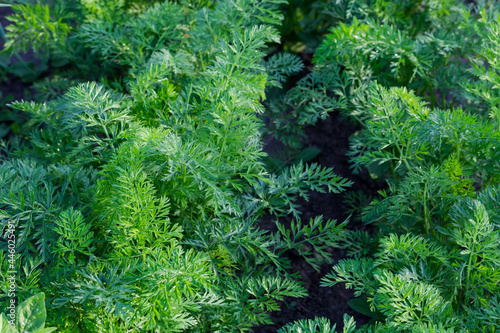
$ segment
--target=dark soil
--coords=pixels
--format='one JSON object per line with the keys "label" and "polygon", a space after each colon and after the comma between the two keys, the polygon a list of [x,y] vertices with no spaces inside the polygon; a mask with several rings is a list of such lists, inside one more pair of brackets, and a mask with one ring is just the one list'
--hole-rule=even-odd
{"label": "dark soil", "polygon": [[[321,278],[331,271],[333,265],[323,264],[319,273],[311,266],[296,252],[289,251],[287,255],[293,265],[293,272],[299,272],[308,292],[308,297],[300,299],[286,298],[281,306],[281,311],[272,313],[273,325],[264,325],[254,328],[254,333],[273,333],[287,323],[302,319],[312,319],[316,317],[326,317],[339,329],[343,328],[343,315],[347,314],[354,317],[358,326],[367,323],[370,318],[355,311],[348,305],[348,301],[354,297],[353,291],[346,289],[343,284],[338,284],[333,287],[320,287]],[[356,175],[352,173],[347,155],[349,147],[349,137],[361,128],[350,123],[337,112],[331,112],[329,117],[306,129],[305,147],[318,148],[322,151],[311,163],[315,162],[324,167],[331,167],[336,174],[350,180],[354,183],[347,191],[361,191],[370,196],[375,195],[380,189],[384,188],[384,184],[372,179],[367,172]],[[349,218],[343,201],[344,193],[337,194],[313,192],[308,201],[300,200],[302,222],[307,222],[316,216],[323,215],[324,219],[335,219],[339,224]],[[304,70],[291,80],[289,84],[293,85],[309,73],[312,67],[312,54],[304,52],[300,55],[305,66]],[[281,143],[267,136],[264,141],[264,149],[270,156],[280,155],[280,151],[285,149]],[[347,229],[372,231],[372,227],[351,219]],[[334,264],[345,257],[345,250],[329,247]],[[260,223],[260,228],[277,231],[275,219],[268,218]],[[285,224],[291,219],[283,219]]]}
{"label": "dark soil", "polygon": [[[287,253],[288,258],[292,261],[293,270],[300,273],[310,296],[300,299],[286,298],[281,307],[281,311],[272,313],[274,325],[258,326],[253,331],[257,333],[268,333],[275,332],[286,323],[302,319],[311,319],[315,317],[324,317],[329,318],[332,324],[337,324],[337,328],[343,328],[343,315],[347,314],[354,317],[358,325],[367,323],[370,318],[358,313],[348,306],[348,301],[353,298],[353,291],[345,289],[344,285],[339,284],[333,287],[319,287],[321,278],[331,271],[332,265],[324,264],[321,268],[321,272],[317,272],[297,253]],[[329,118],[307,129],[307,147],[313,147],[321,149],[321,154],[311,162],[317,162],[325,167],[333,167],[335,173],[354,182],[353,186],[348,190],[359,190],[372,195],[383,187],[380,183],[375,181],[366,173],[355,175],[351,172],[346,154],[349,147],[349,138],[355,131],[360,129],[342,119],[338,113],[332,113]],[[329,194],[313,192],[308,202],[300,201],[303,222],[308,220],[322,214],[325,219],[336,219],[339,223],[348,218],[343,200],[343,194]],[[346,257],[343,250],[329,248],[335,263]],[[370,230],[369,226],[351,221],[348,228],[355,229]],[[263,221],[260,226],[265,229],[276,229],[274,220]],[[266,145],[268,151],[280,145],[272,141]]]}

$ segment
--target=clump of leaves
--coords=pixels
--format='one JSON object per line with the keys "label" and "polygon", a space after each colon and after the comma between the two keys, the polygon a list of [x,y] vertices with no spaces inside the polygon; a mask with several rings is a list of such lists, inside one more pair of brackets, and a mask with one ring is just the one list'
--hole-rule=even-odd
{"label": "clump of leaves", "polygon": [[[27,299],[16,307],[15,305],[12,311],[9,310],[7,315],[2,312],[0,319],[0,328],[1,332],[10,333],[26,332],[41,333],[49,333],[55,331],[57,328],[45,327],[46,316],[45,299],[44,293],[39,293]],[[15,322],[15,326],[11,326],[11,322]]]}
{"label": "clump of leaves", "polygon": [[[2,230],[11,220],[16,226],[17,254],[19,297],[26,298],[39,291],[47,293],[49,322],[63,332],[143,332],[159,330],[173,332],[249,331],[252,326],[270,322],[269,312],[278,310],[283,297],[302,297],[307,293],[295,275],[288,273],[289,263],[279,255],[291,248],[297,249],[316,267],[330,257],[324,243],[336,243],[344,232],[344,225],[318,217],[302,225],[296,197],[308,198],[308,191],[341,192],[352,183],[327,168],[299,163],[272,174],[265,169],[261,140],[263,124],[256,115],[264,110],[261,101],[269,84],[280,84],[291,71],[284,64],[295,60],[285,55],[264,62],[266,43],[280,41],[275,26],[282,18],[277,8],[282,1],[220,1],[210,6],[192,6],[166,2],[147,7],[131,7],[128,2],[116,2],[117,12],[108,12],[102,1],[75,13],[76,24],[67,40],[42,42],[51,47],[73,42],[73,37],[82,42],[85,57],[102,59],[97,65],[113,72],[117,67],[126,75],[113,84],[107,80],[77,84],[60,96],[42,103],[20,101],[11,104],[13,108],[31,115],[27,128],[33,130],[25,141],[15,140],[5,143],[0,168],[0,200]],[[268,212],[276,217],[292,215],[296,221],[289,230],[281,226],[274,232],[258,229],[258,220]],[[4,293],[0,299],[4,304],[7,300]]]}
{"label": "clump of leaves", "polygon": [[[412,234],[390,234],[380,239],[374,258],[359,258],[342,260],[333,268],[332,272],[323,279],[323,286],[331,286],[341,282],[346,283],[346,287],[354,289],[359,301],[351,303],[354,308],[372,317],[374,322],[379,322],[373,328],[378,332],[388,332],[392,330],[424,332],[430,328],[451,331],[462,331],[492,330],[499,325],[500,317],[491,313],[488,309],[497,301],[496,297],[500,276],[497,272],[500,263],[498,253],[499,234],[495,222],[498,218],[497,211],[489,209],[490,202],[483,204],[482,200],[467,198],[456,201],[450,211],[449,217],[451,221],[449,226],[436,229],[444,237],[443,241],[433,240]],[[480,198],[498,195],[499,188],[488,188],[481,194]],[[486,311],[492,315],[487,323],[482,320]]]}
{"label": "clump of leaves", "polygon": [[[307,101],[310,106],[319,102],[322,106],[311,108],[320,117],[337,108],[363,127],[351,137],[349,156],[355,173],[367,169],[371,177],[387,180],[389,187],[362,209],[361,218],[365,223],[376,223],[380,233],[373,235],[359,231],[345,232],[339,246],[347,249],[349,258],[339,262],[323,280],[323,286],[331,286],[341,282],[355,290],[356,298],[349,303],[357,311],[373,318],[356,332],[472,332],[495,331],[499,318],[497,313],[490,310],[498,301],[498,224],[499,138],[496,93],[498,82],[496,60],[498,6],[492,3],[482,10],[478,6],[445,7],[451,3],[444,2],[435,20],[420,14],[432,7],[419,6],[420,0],[402,3],[377,1],[380,6],[352,7],[358,14],[331,30],[315,54],[316,67],[308,77],[325,77],[312,88],[287,115],[295,113],[283,127],[296,134],[301,132],[293,125],[310,116],[300,101]],[[318,320],[291,325],[289,329],[316,331],[323,321]],[[388,11],[403,10],[397,15],[385,16],[381,8]],[[359,205],[359,196],[351,195],[348,200]],[[321,82],[337,82],[327,89]],[[413,15],[411,19],[402,15],[406,10]],[[368,14],[374,8],[380,11],[377,15]],[[329,326],[320,328],[328,332]],[[464,17],[461,23],[455,18]]]}
{"label": "clump of leaves", "polygon": [[334,1],[327,3],[318,2],[323,11],[335,18],[336,23],[315,51],[313,62],[314,66],[309,74],[298,82],[292,89],[277,95],[276,100],[268,102],[267,114],[271,120],[270,132],[287,145],[293,148],[300,147],[304,133],[304,127],[327,117],[329,112],[337,110],[363,124],[363,114],[358,114],[365,106],[366,92],[373,80],[387,88],[396,86],[409,88],[429,102],[431,107],[442,107],[465,102],[464,90],[455,83],[473,78],[464,65],[464,58],[475,52],[475,47],[483,36],[476,25],[477,19],[488,20],[485,16],[493,16],[494,10],[482,13],[478,7],[449,1]]}

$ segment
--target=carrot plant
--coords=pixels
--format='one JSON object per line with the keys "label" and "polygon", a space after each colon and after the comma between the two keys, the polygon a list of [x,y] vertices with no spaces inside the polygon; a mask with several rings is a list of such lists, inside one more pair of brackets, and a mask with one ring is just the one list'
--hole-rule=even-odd
{"label": "carrot plant", "polygon": [[[21,309],[35,297],[46,294],[47,324],[63,332],[224,332],[249,331],[253,326],[271,322],[269,312],[278,310],[283,297],[302,297],[307,293],[282,253],[295,248],[317,270],[322,262],[331,262],[327,246],[344,248],[349,257],[334,264],[332,271],[321,280],[324,287],[342,283],[356,292],[350,306],[373,319],[367,325],[356,327],[355,319],[345,316],[343,332],[494,332],[500,324],[498,311],[500,202],[498,18],[499,6],[495,1],[445,1],[323,0],[310,6],[303,3],[286,21],[285,33],[299,21],[312,23],[311,27],[297,29],[302,39],[331,25],[331,29],[317,48],[310,72],[296,55],[285,53],[267,54],[268,47],[280,43],[278,28],[283,20],[282,9],[291,13],[283,0],[258,0],[177,2],[99,1],[16,4],[7,33],[6,52],[39,51],[56,73],[33,85],[40,95],[37,101],[16,101],[10,106],[28,117],[19,135],[1,143],[0,168],[1,265],[2,307],[18,302]],[[379,229],[375,234],[344,229],[345,225],[317,216],[304,224],[296,198],[308,199],[310,191],[341,193],[351,182],[316,164],[304,164],[299,157],[289,166],[273,167],[266,163],[261,137],[271,132],[288,147],[300,149],[306,128],[336,110],[361,127],[352,137],[348,155],[354,174],[366,170],[371,178],[385,180],[388,185],[373,201],[352,193],[347,200],[364,206],[356,216]],[[279,332],[335,332],[328,319],[317,318],[286,324]],[[260,229],[257,224],[265,214],[275,217],[292,216],[289,228],[277,222],[276,232]],[[302,78],[294,85],[289,76],[302,72]],[[2,328],[13,331],[2,315]],[[289,43],[285,48],[292,51],[300,48]],[[16,272],[14,285],[9,273]]]}
{"label": "carrot plant", "polygon": [[[354,290],[356,298],[350,301],[351,307],[373,319],[367,324],[357,329],[348,317],[343,332],[495,332],[500,323],[497,311],[499,278],[499,174],[500,170],[497,85],[498,5],[485,1],[473,5],[415,1],[368,3],[354,0],[351,6],[358,14],[346,13],[343,17],[352,17],[333,28],[316,51],[313,71],[286,93],[290,118],[281,129],[292,137],[302,130],[299,125],[311,124],[336,109],[363,127],[352,136],[348,156],[355,174],[366,169],[372,178],[385,180],[389,187],[362,209],[362,222],[376,224],[379,232],[374,234],[358,231],[347,231],[341,243],[350,258],[339,261],[322,281],[323,287],[341,283]],[[288,324],[282,332],[335,332],[324,318]],[[351,194],[349,201],[363,203],[362,198]],[[299,90],[303,97],[293,98]]]}
{"label": "carrot plant", "polygon": [[333,27],[316,50],[313,60],[314,66],[309,74],[303,78],[292,88],[279,94],[276,99],[268,102],[266,112],[271,120],[269,131],[289,147],[300,148],[305,127],[327,117],[329,112],[338,110],[354,119],[363,120],[365,93],[373,80],[385,87],[398,86],[413,90],[433,107],[445,108],[449,105],[465,102],[464,90],[458,82],[472,80],[473,76],[464,65],[464,60],[482,39],[482,34],[476,31],[483,27],[474,23],[493,15],[494,9],[484,13],[480,11],[481,6],[471,7],[464,4],[447,1],[332,1],[327,3],[317,2],[323,14],[330,16]]}
{"label": "carrot plant", "polygon": [[[224,332],[249,331],[252,326],[270,322],[269,311],[275,311],[284,297],[305,297],[306,291],[281,254],[292,247],[301,251],[313,265],[330,260],[325,244],[340,240],[344,225],[318,217],[302,225],[296,198],[308,198],[309,191],[340,192],[351,183],[318,165],[298,163],[275,173],[268,172],[262,160],[265,154],[262,149],[263,122],[256,116],[262,112],[266,86],[284,81],[295,59],[284,55],[264,61],[266,44],[280,41],[275,27],[283,19],[277,8],[283,1],[240,1],[193,4],[165,2],[149,5],[145,2],[105,1],[86,2],[72,8],[57,0],[53,5],[16,6],[15,24],[9,28],[11,39],[16,33],[23,42],[11,43],[7,47],[22,48],[29,44],[46,51],[46,57],[64,57],[74,78],[82,80],[89,76],[99,81],[74,84],[62,80],[63,95],[54,90],[40,102],[16,101],[10,107],[30,116],[23,136],[2,143],[0,174],[0,209],[3,234],[13,230],[17,242],[13,256],[1,256],[2,307],[13,299],[19,302],[43,291],[47,297],[47,322],[62,332]],[[257,227],[262,215],[295,217],[290,230],[280,225],[275,233]],[[17,288],[15,298],[7,296],[9,263],[14,262]],[[40,24],[46,28],[37,35],[32,33]],[[7,251],[7,241],[1,240],[1,249]],[[31,21],[39,10],[43,15]]]}

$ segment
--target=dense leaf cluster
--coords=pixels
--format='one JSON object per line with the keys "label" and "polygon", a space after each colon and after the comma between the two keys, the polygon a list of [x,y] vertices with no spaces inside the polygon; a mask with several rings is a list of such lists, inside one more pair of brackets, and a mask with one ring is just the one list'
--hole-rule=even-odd
{"label": "dense leaf cluster", "polygon": [[[41,291],[47,295],[48,322],[62,332],[224,332],[247,331],[254,325],[271,322],[269,312],[277,310],[283,297],[301,297],[307,294],[297,276],[288,272],[289,264],[280,254],[289,249],[298,249],[314,265],[330,258],[325,244],[339,239],[344,227],[318,217],[302,226],[296,197],[308,198],[308,191],[340,192],[351,183],[319,165],[298,163],[273,174],[266,169],[261,141],[263,122],[256,116],[262,112],[266,86],[282,84],[288,75],[302,68],[295,58],[283,53],[264,61],[266,43],[280,42],[276,26],[283,19],[277,8],[283,2],[245,0],[195,4],[164,2],[154,4],[104,1],[82,2],[71,8],[58,1],[51,5],[16,5],[6,49],[23,51],[29,44],[52,60],[62,56],[68,65],[67,78],[98,80],[71,85],[66,81],[63,95],[50,87],[54,81],[44,82],[45,102],[14,101],[11,107],[30,116],[21,136],[2,143],[0,174],[0,200],[2,231],[12,222],[16,229],[17,300],[21,301]],[[292,215],[296,221],[289,230],[280,224],[276,233],[258,228],[258,222],[265,213],[277,217]],[[2,241],[1,305],[11,301],[7,295],[7,242]],[[13,41],[17,34],[24,42]]]}
{"label": "dense leaf cluster", "polygon": [[[248,332],[252,326],[271,322],[269,312],[278,310],[284,297],[301,297],[307,294],[283,253],[297,250],[317,270],[323,262],[332,263],[328,247],[344,248],[349,257],[334,264],[332,271],[321,280],[324,287],[342,283],[355,292],[352,308],[372,318],[369,324],[357,328],[354,319],[345,315],[343,332],[495,332],[500,325],[499,303],[500,269],[500,118],[499,5],[496,1],[378,0],[346,0],[292,1],[295,11],[282,0],[164,1],[55,1],[46,4],[34,3],[15,5],[5,50],[12,54],[30,49],[43,52],[43,63],[56,71],[33,86],[39,93],[37,101],[12,102],[11,107],[27,119],[17,134],[1,144],[0,187],[0,212],[2,235],[15,225],[16,255],[8,257],[8,241],[0,240],[0,304],[9,305],[9,264],[15,261],[18,310],[47,296],[47,322],[62,332]],[[316,164],[305,164],[302,160],[319,152],[305,149],[281,165],[272,165],[263,150],[262,138],[270,132],[292,151],[301,149],[306,126],[313,125],[334,110],[362,128],[351,137],[348,155],[354,174],[367,170],[369,175],[389,185],[374,198],[353,191],[346,196],[354,219],[377,226],[378,233],[346,230],[346,224],[318,216],[305,223],[301,219],[297,198],[308,200],[310,191],[339,193],[353,183]],[[279,332],[335,332],[336,327],[323,317],[286,324]],[[275,52],[280,42],[279,28],[288,39],[280,48],[301,51],[316,48],[311,69],[297,55]],[[286,225],[278,223],[275,232],[257,227],[265,214],[274,218],[289,216],[295,219]],[[14,331],[1,316],[2,329]],[[289,79],[301,71],[299,80]]]}
{"label": "dense leaf cluster", "polygon": [[[371,177],[386,180],[389,186],[367,205],[367,197],[349,194],[348,202],[358,205],[362,222],[375,223],[380,233],[373,235],[358,231],[345,233],[341,243],[351,258],[339,261],[322,281],[323,287],[342,283],[355,290],[356,298],[349,303],[356,310],[372,318],[370,323],[357,330],[344,330],[360,332],[494,332],[500,323],[498,312],[491,310],[498,305],[499,269],[499,172],[500,168],[497,88],[499,83],[497,62],[498,30],[498,7],[493,4],[480,3],[473,5],[426,1],[386,2],[378,1],[373,5],[360,1],[349,1],[351,11],[346,11],[342,22],[332,29],[315,52],[315,66],[310,74],[284,95],[293,109],[285,122],[275,122],[286,143],[293,146],[301,142],[294,136],[301,133],[301,124],[312,124],[336,109],[363,127],[352,136],[348,155],[355,174],[367,169]],[[289,331],[329,332],[321,318],[308,322],[297,322]],[[302,82],[311,82],[310,93],[299,99],[294,98],[294,89],[301,89]],[[278,114],[272,107],[271,114]]]}

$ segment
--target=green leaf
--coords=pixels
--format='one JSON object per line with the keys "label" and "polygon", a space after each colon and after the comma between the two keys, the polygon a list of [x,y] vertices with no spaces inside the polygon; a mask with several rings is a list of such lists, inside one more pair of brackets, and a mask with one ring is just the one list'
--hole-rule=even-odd
{"label": "green leaf", "polygon": [[54,331],[58,328],[52,327],[48,328],[46,328],[39,330],[31,332],[29,333],[49,333]]}
{"label": "green leaf", "polygon": [[18,124],[17,123],[13,123],[11,126],[12,131],[16,134],[20,133],[20,128]]}
{"label": "green leaf", "polygon": [[322,317],[317,317],[313,319],[304,319],[296,321],[292,323],[289,323],[280,329],[279,328],[278,333],[336,333],[336,324],[334,324],[332,328],[329,319]]}
{"label": "green leaf", "polygon": [[[7,39],[5,31],[2,25],[0,23],[0,37],[1,37],[3,41],[7,41]],[[6,5],[0,4],[0,7],[10,6],[11,5]]]}
{"label": "green leaf", "polygon": [[[11,63],[11,59],[8,57],[4,55],[0,56],[0,67],[6,69],[7,69],[10,63]],[[1,24],[0,26],[1,28]]]}
{"label": "green leaf", "polygon": [[69,64],[69,60],[65,57],[56,55],[51,59],[51,65],[55,67],[62,67],[68,64]]}
{"label": "green leaf", "polygon": [[389,170],[390,164],[389,162],[380,163],[378,162],[374,162],[367,165],[367,168],[372,179],[377,179],[383,175]]}
{"label": "green leaf", "polygon": [[0,333],[17,333],[16,329],[9,324],[8,319],[4,313],[2,313],[0,317]]}
{"label": "green leaf", "polygon": [[39,66],[37,67],[33,61],[25,62],[20,61],[12,64],[10,67],[10,72],[17,76],[23,81],[27,82],[31,82],[35,80],[39,76],[42,71],[46,69],[45,66]]}
{"label": "green leaf", "polygon": [[315,158],[322,152],[321,149],[314,147],[309,147],[304,149],[297,155],[296,160],[299,161],[306,163],[314,159]]}
{"label": "green leaf", "polygon": [[379,321],[384,319],[385,317],[379,311],[375,312],[372,311],[368,302],[368,298],[365,296],[361,297],[360,297],[352,299],[348,301],[349,306],[356,311],[373,319],[379,320]]}
{"label": "green leaf", "polygon": [[3,123],[0,123],[0,138],[2,138],[6,136],[7,136],[8,132],[9,132],[10,128],[9,126]]}
{"label": "green leaf", "polygon": [[366,297],[358,297],[360,298],[355,298],[348,301],[349,306],[356,311],[367,316],[373,317],[372,316],[372,311],[370,310],[368,302]]}
{"label": "green leaf", "polygon": [[27,299],[18,306],[16,310],[16,328],[21,332],[34,332],[39,331],[43,329],[45,325],[46,316],[45,301],[45,294],[42,292],[31,297]]}

